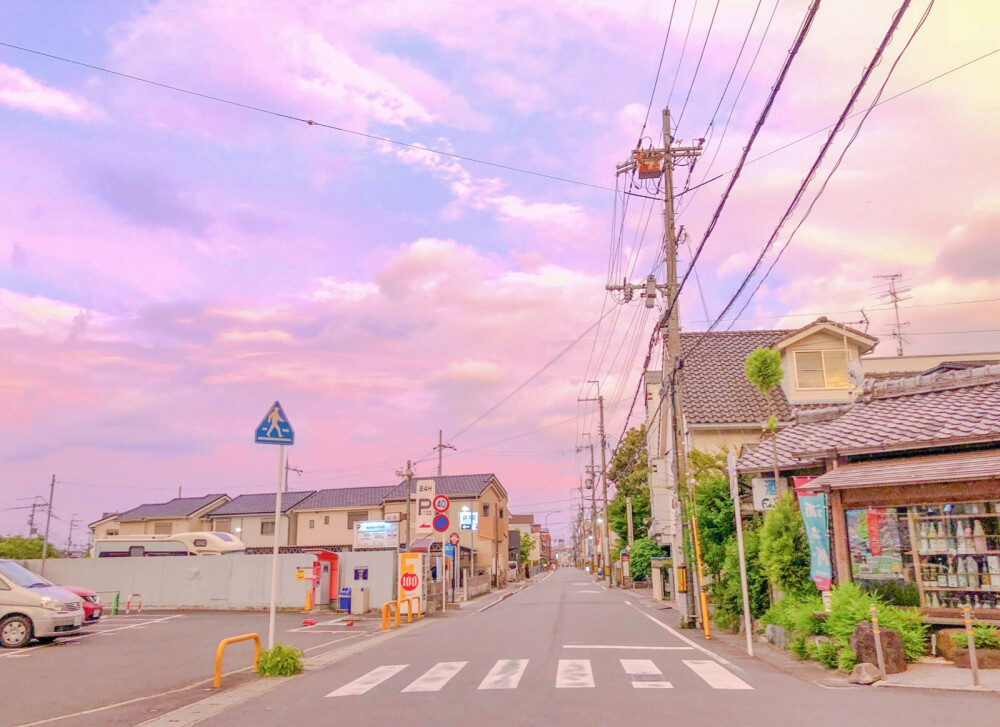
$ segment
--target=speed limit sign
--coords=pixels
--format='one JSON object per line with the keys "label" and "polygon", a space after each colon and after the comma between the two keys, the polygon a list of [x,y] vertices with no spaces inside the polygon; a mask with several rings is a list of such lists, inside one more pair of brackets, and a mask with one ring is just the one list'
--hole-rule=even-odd
{"label": "speed limit sign", "polygon": [[447,511],[450,505],[450,499],[444,495],[437,495],[433,501],[433,508],[438,513],[443,513]]}

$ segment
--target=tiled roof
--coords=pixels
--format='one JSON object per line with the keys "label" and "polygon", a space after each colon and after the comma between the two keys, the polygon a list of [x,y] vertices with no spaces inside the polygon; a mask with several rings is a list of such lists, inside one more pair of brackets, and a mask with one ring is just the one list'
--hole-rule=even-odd
{"label": "tiled roof", "polygon": [[[275,510],[275,502],[276,494],[251,494],[241,495],[208,513],[211,518],[245,515],[264,515],[269,513],[273,514]],[[281,512],[286,513],[305,499],[313,494],[313,490],[302,492],[286,492],[282,494],[281,507]]]}
{"label": "tiled roof", "polygon": [[[414,475],[411,492],[416,493],[416,481],[430,479],[435,480],[436,494],[441,494],[451,497],[476,497],[489,487],[495,476],[492,472],[484,474],[424,477]],[[406,493],[406,484],[405,480],[386,494],[385,499],[405,499]]]}
{"label": "tiled roof", "polygon": [[148,519],[167,518],[182,518],[189,517],[201,509],[227,496],[223,494],[212,494],[201,497],[175,498],[165,503],[144,504],[123,513],[118,517],[119,522],[139,521]]}
{"label": "tiled roof", "polygon": [[[776,440],[779,467],[783,469],[801,468],[820,463],[823,453],[858,454],[936,447],[976,442],[1000,442],[1000,365],[902,379],[869,382],[862,397],[852,405],[810,412],[806,421],[785,428],[778,433]],[[743,472],[769,471],[772,467],[774,443],[769,437],[760,444],[745,450],[737,466]]]}
{"label": "tiled roof", "polygon": [[534,515],[510,515],[509,523],[513,525],[518,524],[526,524],[530,525],[534,523]]}
{"label": "tiled roof", "polygon": [[1000,450],[989,450],[904,458],[845,464],[813,480],[808,486],[815,487],[827,486],[833,489],[842,489],[903,484],[933,484],[990,480],[1000,479]]}
{"label": "tiled roof", "polygon": [[366,487],[351,487],[320,490],[300,502],[296,507],[300,510],[316,510],[349,507],[375,507],[381,505],[384,497],[396,486],[368,486]]}
{"label": "tiled roof", "polygon": [[[747,356],[758,347],[771,347],[796,331],[790,330],[710,332],[695,349],[696,342],[702,339],[702,333],[681,333],[683,411],[688,425],[711,424],[753,424],[765,422],[772,414],[766,400],[746,379],[744,369]],[[772,394],[776,417],[783,422],[791,420],[793,411],[781,388],[777,387]]]}

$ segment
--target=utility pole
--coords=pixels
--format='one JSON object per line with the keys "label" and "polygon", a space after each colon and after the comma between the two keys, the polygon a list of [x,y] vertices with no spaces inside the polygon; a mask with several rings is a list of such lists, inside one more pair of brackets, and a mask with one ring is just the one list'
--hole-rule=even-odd
{"label": "utility pole", "polygon": [[77,522],[76,513],[73,513],[69,525],[69,534],[67,542],[67,555],[71,555],[73,548],[73,538],[74,532]]}
{"label": "utility pole", "polygon": [[630,551],[634,541],[633,526],[633,520],[632,497],[626,497],[627,527],[628,544]]}
{"label": "utility pole", "polygon": [[[703,140],[692,146],[674,146],[669,109],[665,107],[662,112],[662,148],[642,149],[639,145],[631,154],[629,160],[617,166],[617,174],[636,172],[639,179],[660,179],[664,195],[663,218],[663,253],[667,276],[666,286],[658,285],[651,274],[643,284],[635,285],[626,280],[620,285],[608,285],[607,290],[622,290],[624,301],[631,301],[635,290],[640,289],[647,308],[654,308],[657,293],[665,293],[670,316],[660,320],[660,332],[663,350],[661,382],[660,431],[659,455],[665,459],[669,444],[672,454],[672,471],[674,478],[674,488],[681,512],[674,524],[681,529],[681,539],[675,534],[671,555],[676,564],[683,550],[686,505],[683,490],[687,475],[681,399],[677,378],[680,344],[677,261],[677,239],[675,231],[674,195],[672,171],[679,161],[688,160],[692,163],[701,154]],[[683,621],[685,626],[690,626],[694,619],[695,605],[693,592],[689,586]],[[670,397],[668,402],[662,402],[664,396]]]}
{"label": "utility pole", "polygon": [[583,399],[580,401],[597,401],[599,405],[599,433],[602,467],[601,473],[603,506],[602,549],[603,566],[602,571],[602,578],[613,585],[611,575],[608,513],[606,447],[607,449],[604,422],[604,414],[603,397],[600,393],[600,385],[598,381],[588,381],[588,383],[595,383],[598,387],[598,397],[594,398]]}
{"label": "utility pole", "polygon": [[293,471],[300,475],[303,475],[303,470],[299,468],[293,467],[290,466],[290,457],[286,457],[285,466],[284,480],[283,487],[283,492],[286,493],[290,490],[288,490],[289,471]]}
{"label": "utility pole", "polygon": [[442,438],[443,432],[439,429],[439,440],[437,446],[435,448],[438,452],[438,464],[437,473],[438,477],[442,476],[443,470],[443,450],[446,449],[457,451],[456,447],[449,444],[444,444]]}
{"label": "utility pole", "polygon": [[[596,494],[595,471],[593,442],[589,433],[585,433],[589,441],[588,445],[590,452],[590,463],[588,471],[591,494],[591,518],[590,537],[595,537],[595,548],[596,546]],[[588,547],[590,554],[590,563],[592,567],[591,573],[596,569],[596,553]],[[578,452],[582,450],[582,447],[577,447]],[[581,501],[584,498],[581,492]],[[588,401],[582,399],[579,401]]]}
{"label": "utility pole", "polygon": [[33,537],[37,535],[37,530],[35,523],[36,511],[38,506],[39,505],[37,495],[30,507],[30,512],[28,526],[29,524],[29,537]]}
{"label": "utility pole", "polygon": [[412,467],[412,462],[408,459],[405,470],[397,470],[395,474],[400,477],[405,475],[406,479],[406,546],[409,551],[410,546],[411,528],[411,497],[413,472]]}
{"label": "utility pole", "polygon": [[883,279],[888,281],[888,289],[881,296],[882,302],[890,302],[893,306],[895,313],[895,323],[892,334],[897,343],[896,356],[903,357],[903,346],[904,340],[903,331],[910,323],[900,323],[899,303],[904,300],[908,300],[913,297],[903,295],[912,289],[908,287],[897,287],[897,283],[902,283],[902,274],[897,274],[873,276],[877,279]]}
{"label": "utility pole", "polygon": [[44,576],[47,555],[50,522],[52,514],[52,504],[54,492],[55,476],[53,473],[51,480],[50,487],[50,495],[47,506],[46,511],[47,512],[43,543],[42,561],[40,568],[40,575]]}

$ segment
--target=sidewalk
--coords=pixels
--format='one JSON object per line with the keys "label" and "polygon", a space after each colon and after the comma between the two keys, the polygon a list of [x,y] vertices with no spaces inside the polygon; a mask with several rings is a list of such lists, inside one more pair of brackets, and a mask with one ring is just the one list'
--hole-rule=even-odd
{"label": "sidewalk", "polygon": [[[876,682],[875,686],[907,688],[969,691],[1000,692],[1000,670],[979,670],[980,687],[973,686],[971,670],[958,668],[953,663],[938,659],[928,658],[919,662],[908,664],[905,672],[889,675],[883,680]],[[753,643],[754,659],[768,664],[788,674],[827,688],[862,688],[850,683],[846,675],[840,672],[828,670],[813,661],[799,661],[788,652],[762,640],[758,634]],[[735,634],[713,626],[711,631],[712,641],[725,644],[746,655],[746,640],[744,634]],[[652,610],[677,612],[677,602],[654,601],[650,589],[623,590],[633,593],[639,602]],[[688,637],[707,645],[702,630],[685,631]]]}

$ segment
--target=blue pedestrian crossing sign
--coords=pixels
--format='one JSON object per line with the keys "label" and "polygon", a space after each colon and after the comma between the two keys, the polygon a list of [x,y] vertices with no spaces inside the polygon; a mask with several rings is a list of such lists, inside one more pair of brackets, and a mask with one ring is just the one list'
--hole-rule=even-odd
{"label": "blue pedestrian crossing sign", "polygon": [[255,438],[255,443],[294,445],[294,432],[279,402],[275,401],[257,428]]}

